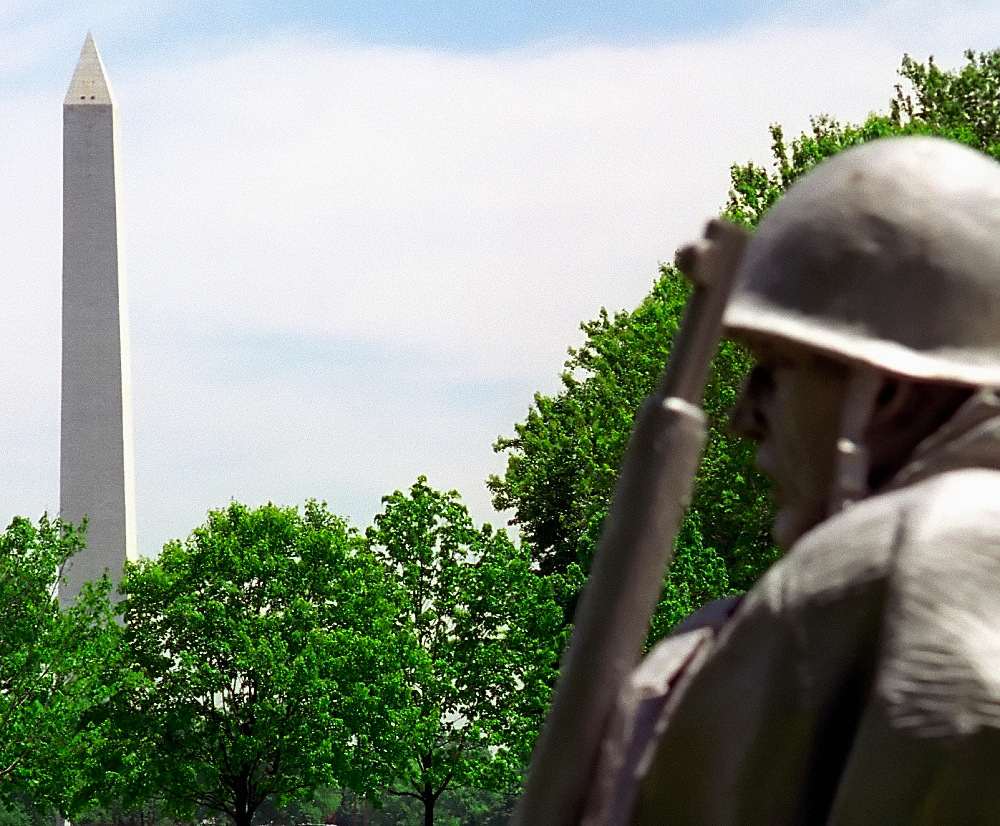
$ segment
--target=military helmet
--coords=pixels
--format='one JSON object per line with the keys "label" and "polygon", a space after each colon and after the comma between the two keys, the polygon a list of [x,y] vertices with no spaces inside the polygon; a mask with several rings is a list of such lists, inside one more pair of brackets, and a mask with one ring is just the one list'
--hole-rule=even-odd
{"label": "military helmet", "polygon": [[795,183],[765,217],[747,249],[725,319],[728,331],[739,339],[777,339],[802,344],[829,354],[909,377],[975,385],[1000,386],[1000,164],[975,150],[943,139],[926,137],[883,138],[845,151],[818,165]]}

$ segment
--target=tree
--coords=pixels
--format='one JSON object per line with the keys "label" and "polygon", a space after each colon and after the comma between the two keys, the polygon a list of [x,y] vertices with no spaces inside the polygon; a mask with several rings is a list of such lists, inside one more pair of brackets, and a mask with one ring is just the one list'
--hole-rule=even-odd
{"label": "tree", "polygon": [[367,551],[362,537],[318,503],[308,502],[303,511],[266,505],[253,511],[237,503],[210,513],[206,524],[194,531],[185,543],[168,543],[159,558],[128,566],[122,586],[127,675],[113,708],[122,744],[110,773],[121,777],[128,805],[149,796],[162,798],[167,815],[188,819],[199,806],[229,817],[236,826],[249,826],[256,810],[269,795],[281,807],[294,798],[310,798],[320,785],[343,784],[372,796],[387,782],[395,733],[411,721],[397,714],[402,686],[399,653],[382,569]]}
{"label": "tree", "polygon": [[105,698],[104,665],[117,644],[117,629],[112,620],[108,577],[87,586],[73,605],[61,611],[56,587],[66,561],[84,546],[83,534],[71,525],[42,516],[37,526],[27,519],[16,517],[0,537],[0,752],[0,793],[9,801],[12,795],[65,807],[77,786],[77,773],[95,734],[81,724],[86,711]]}
{"label": "tree", "polygon": [[799,177],[820,161],[848,147],[871,140],[897,135],[934,135],[962,142],[1000,159],[1000,50],[983,53],[965,52],[965,65],[953,71],[941,70],[930,56],[926,65],[904,55],[899,73],[913,88],[908,95],[898,83],[887,113],[872,113],[862,124],[842,124],[825,114],[812,119],[811,130],[786,144],[782,127],[776,124],[771,126],[774,173],[752,163],[731,167],[732,188],[725,212],[726,216],[748,227],[756,227],[769,206]]}
{"label": "tree", "polygon": [[[633,312],[606,313],[581,326],[587,337],[581,348],[569,350],[560,392],[551,398],[537,393],[525,421],[515,425],[514,437],[500,437],[493,448],[508,455],[506,472],[487,481],[498,510],[512,509],[514,523],[543,571],[560,571],[575,562],[587,569],[603,523],[636,408],[652,390],[667,358],[687,294],[686,283],[672,266],[663,266],[650,294]],[[725,340],[713,365],[705,401],[711,427],[692,506],[681,529],[650,639],[662,635],[688,612],[721,595],[746,590],[778,555],[767,536],[772,510],[766,499],[766,484],[752,467],[752,448],[727,434],[726,415],[750,362],[743,348]],[[842,124],[825,114],[813,119],[810,131],[787,143],[781,125],[771,126],[773,171],[751,162],[731,167],[732,186],[724,216],[753,229],[785,189],[819,161],[855,144],[892,135],[933,134],[960,140],[1000,158],[1000,50],[982,54],[966,52],[966,65],[955,71],[942,71],[931,58],[926,65],[905,56],[899,73],[913,88],[909,95],[898,85],[885,113],[872,113],[862,124]]]}
{"label": "tree", "polygon": [[[488,482],[497,510],[514,509],[513,520],[544,572],[560,572],[575,562],[587,570],[603,524],[636,409],[654,388],[664,366],[688,295],[688,284],[674,267],[664,265],[651,293],[634,312],[601,313],[597,319],[581,325],[588,338],[579,349],[571,349],[562,377],[562,391],[553,398],[537,393],[525,423],[516,424],[514,438],[500,437],[493,449],[509,453],[504,477],[492,476]],[[663,630],[691,610],[734,589],[745,589],[774,556],[768,536],[770,511],[763,482],[752,466],[752,450],[727,432],[726,417],[749,359],[744,350],[733,342],[724,342],[712,368],[705,405],[711,427],[693,504],[679,535],[677,556],[659,613]]]}
{"label": "tree", "polygon": [[406,671],[407,698],[415,725],[397,733],[402,757],[398,780],[389,793],[417,799],[423,805],[425,826],[433,826],[435,803],[448,788],[474,787],[503,792],[515,786],[546,709],[562,639],[562,613],[556,600],[574,575],[544,577],[534,570],[529,555],[512,544],[503,531],[494,532],[488,524],[477,530],[456,492],[442,493],[432,490],[421,476],[407,494],[398,491],[382,499],[386,506],[367,533],[368,541],[396,582],[396,628],[410,637],[414,652]]}

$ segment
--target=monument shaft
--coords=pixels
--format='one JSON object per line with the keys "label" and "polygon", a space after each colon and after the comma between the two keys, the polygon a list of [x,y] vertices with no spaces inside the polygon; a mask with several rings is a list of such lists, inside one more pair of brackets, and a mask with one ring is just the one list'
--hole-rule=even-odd
{"label": "monument shaft", "polygon": [[136,559],[133,453],[127,312],[124,277],[120,252],[121,224],[118,195],[117,109],[92,37],[88,35],[64,104],[63,174],[64,178],[62,371],[60,516],[76,525],[87,518],[86,547],[67,566],[67,581],[59,590],[64,604],[77,596],[83,584],[108,572],[116,584],[121,575],[125,559]]}

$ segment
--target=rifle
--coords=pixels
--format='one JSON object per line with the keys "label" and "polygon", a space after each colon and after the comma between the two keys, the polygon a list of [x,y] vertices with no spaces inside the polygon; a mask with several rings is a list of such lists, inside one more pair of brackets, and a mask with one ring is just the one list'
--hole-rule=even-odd
{"label": "rifle", "polygon": [[678,250],[676,265],[694,284],[659,387],[639,408],[587,583],[574,617],[574,627],[551,707],[533,755],[524,793],[519,802],[510,826],[576,826],[582,816],[604,732],[622,684],[639,661],[681,521],[689,504],[707,433],[707,421],[701,406],[710,366],[722,334],[722,318],[748,238],[745,231],[727,222],[712,220],[705,229],[705,242]]}

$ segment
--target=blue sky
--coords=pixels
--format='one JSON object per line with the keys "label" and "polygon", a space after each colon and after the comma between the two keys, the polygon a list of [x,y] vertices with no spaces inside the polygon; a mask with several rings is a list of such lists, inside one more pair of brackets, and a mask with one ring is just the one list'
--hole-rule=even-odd
{"label": "blue sky", "polygon": [[98,35],[105,57],[122,66],[153,61],[170,54],[197,51],[207,54],[293,32],[346,44],[376,45],[467,53],[485,53],[515,49],[556,48],[592,44],[623,46],[722,38],[744,30],[776,24],[813,27],[838,26],[866,18],[871,25],[891,25],[900,41],[917,33],[914,44],[953,50],[955,34],[963,34],[966,47],[990,48],[990,4],[977,1],[873,4],[856,0],[823,3],[783,0],[738,3],[727,0],[697,2],[645,0],[630,2],[564,2],[560,0],[534,0],[498,3],[439,0],[304,2],[246,2],[199,0],[153,0],[149,2],[84,2],[68,11],[65,4],[50,2],[8,2],[0,5],[0,19],[7,30],[8,59],[15,70],[5,72],[8,84],[42,79],[74,57],[70,34],[89,27]]}
{"label": "blue sky", "polygon": [[740,15],[735,6],[723,3],[647,2],[615,3],[589,2],[518,2],[498,3],[415,0],[408,2],[376,3],[353,0],[347,2],[271,4],[252,3],[230,4],[202,3],[198,13],[211,29],[228,33],[258,30],[262,27],[293,27],[328,30],[349,39],[363,42],[464,51],[489,51],[553,40],[618,42],[682,36],[712,26],[729,26]]}
{"label": "blue sky", "polygon": [[580,344],[580,321],[638,304],[676,247],[694,238],[725,202],[731,162],[768,162],[768,125],[779,121],[793,135],[821,112],[850,121],[887,106],[904,52],[954,67],[965,49],[1000,47],[1000,17],[993,3],[891,0],[881,3],[783,1],[763,4],[358,2],[297,4],[96,0],[74,4],[0,0],[0,232],[4,302],[0,303],[0,456],[0,519],[58,511],[61,103],[86,32],[93,30],[120,105],[126,261],[130,310],[139,546],[147,556],[202,522],[207,509],[238,501],[294,504],[316,497],[363,528],[379,510],[380,497],[425,475],[436,488],[458,488],[478,521],[504,522],[492,509],[484,479],[504,466],[490,445],[525,417],[534,392],[555,393],[567,346]]}
{"label": "blue sky", "polygon": [[[135,4],[92,4],[80,14],[67,15],[61,6],[41,4],[14,5],[5,16],[9,24],[31,27],[43,22],[64,23],[69,19],[92,18],[91,25],[98,28],[126,22],[127,26],[101,35],[105,52],[120,51],[140,58],[164,49],[259,38],[280,30],[319,32],[346,42],[465,52],[484,52],[534,46],[541,43],[641,43],[680,39],[704,33],[723,34],[752,20],[763,22],[780,13],[780,5],[772,2],[748,5],[725,2],[558,2],[548,1],[492,3],[449,0],[416,0],[374,3],[357,0],[287,3],[229,2],[199,2]],[[53,43],[53,53],[70,54]]]}

